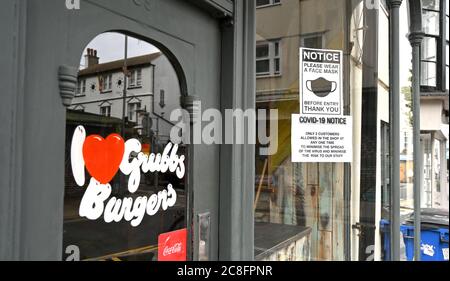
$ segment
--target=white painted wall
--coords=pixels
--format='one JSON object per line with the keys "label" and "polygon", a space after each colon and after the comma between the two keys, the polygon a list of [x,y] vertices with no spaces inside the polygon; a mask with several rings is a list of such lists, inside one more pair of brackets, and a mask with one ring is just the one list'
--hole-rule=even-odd
{"label": "white painted wall", "polygon": [[443,101],[439,100],[431,99],[421,99],[421,111],[420,109],[421,116],[421,120],[420,124],[421,130],[433,131],[437,131],[441,130],[442,119]]}
{"label": "white painted wall", "polygon": [[[173,67],[169,61],[166,56],[161,56],[156,59],[152,62],[155,66],[155,81],[154,110],[157,115],[163,116],[166,120],[170,120],[170,115],[173,110],[181,108],[180,100],[181,92],[177,75]],[[160,120],[160,134],[164,136],[170,136],[170,129],[174,126],[170,123],[164,120]],[[165,105],[163,108],[160,104],[161,90],[164,90],[165,96],[164,101]]]}

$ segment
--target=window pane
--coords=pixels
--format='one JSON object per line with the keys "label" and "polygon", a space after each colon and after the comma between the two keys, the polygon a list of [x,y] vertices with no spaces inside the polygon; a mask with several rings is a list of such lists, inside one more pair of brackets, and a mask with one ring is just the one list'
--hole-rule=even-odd
{"label": "window pane", "polygon": [[256,46],[256,58],[265,58],[269,56],[269,44],[261,44]]}
{"label": "window pane", "polygon": [[422,42],[422,48],[421,52],[422,60],[435,61],[437,60],[437,49],[436,38],[432,37],[424,37],[423,41]]}
{"label": "window pane", "polygon": [[129,86],[134,86],[135,84],[135,79],[136,73],[135,71],[131,71],[130,73],[129,82]]}
{"label": "window pane", "polygon": [[449,91],[449,79],[450,81],[449,77],[450,73],[449,70],[449,66],[447,66],[446,69],[446,90]]}
{"label": "window pane", "polygon": [[446,19],[446,40],[449,41],[449,17],[447,14]]}
{"label": "window pane", "polygon": [[440,10],[439,9],[439,0],[422,0],[422,5],[424,9]]}
{"label": "window pane", "polygon": [[432,141],[429,135],[428,135],[422,139],[423,157],[423,166],[424,172],[422,176],[423,178],[423,185],[422,190],[421,203],[422,207],[426,207],[431,208],[431,203],[432,183],[432,149],[431,145]]}
{"label": "window pane", "polygon": [[322,36],[312,36],[310,37],[305,37],[303,40],[303,47],[319,49],[322,48]]}
{"label": "window pane", "polygon": [[140,69],[137,70],[136,78],[136,82],[137,86],[141,86],[142,82],[142,70]]}
{"label": "window pane", "polygon": [[436,85],[436,63],[428,62],[422,62],[421,65],[421,85],[426,86],[430,86],[435,87]]}
{"label": "window pane", "polygon": [[267,60],[256,61],[256,73],[259,74],[268,74],[270,71],[270,62],[271,61]]}
{"label": "window pane", "polygon": [[280,59],[278,58],[276,59],[275,60],[275,73],[278,74],[280,73]]}
{"label": "window pane", "polygon": [[441,184],[440,186],[441,180],[441,154],[440,150],[441,146],[441,142],[439,140],[435,139],[434,140],[434,154],[433,152],[434,157],[433,166],[434,164],[433,171],[433,186],[433,191],[440,192],[441,192]]}
{"label": "window pane", "polygon": [[[86,66],[80,69],[78,76],[82,89],[87,86],[88,96],[77,96],[73,98],[72,106],[67,110],[63,237],[63,251],[70,245],[78,246],[81,260],[128,260],[153,261],[158,259],[158,238],[160,234],[186,229],[186,190],[185,175],[180,179],[177,174],[170,172],[150,172],[151,168],[135,166],[132,174],[123,171],[120,167],[120,161],[126,157],[133,163],[143,161],[159,165],[158,161],[147,160],[161,158],[166,147],[170,144],[170,134],[173,125],[160,115],[161,110],[153,94],[168,88],[165,100],[165,108],[171,111],[180,108],[180,87],[176,73],[168,58],[155,47],[146,42],[129,37],[127,61],[124,57],[125,49],[125,35],[112,32],[99,35],[88,45],[88,56],[92,56],[92,47],[100,48],[95,52],[102,60],[93,61],[97,67]],[[143,87],[125,89],[122,84],[125,64],[130,69],[142,69],[141,74],[135,70],[128,81],[132,82],[141,79]],[[90,91],[91,84],[99,86],[99,77],[103,77],[102,87],[111,89],[112,93],[102,94],[97,91]],[[126,142],[131,139],[140,146],[132,153],[125,155]],[[171,153],[185,157],[187,145],[179,144],[176,154],[172,148]],[[176,200],[168,203],[169,194],[176,194]],[[165,70],[150,74],[153,68]],[[84,150],[85,146],[90,147],[88,155]],[[67,258],[67,253],[63,252],[62,256]]]}
{"label": "window pane", "polygon": [[134,111],[134,104],[128,104],[128,119],[129,121],[133,121]]}
{"label": "window pane", "polygon": [[446,64],[448,67],[449,63],[449,45],[447,42],[446,47]]}
{"label": "window pane", "polygon": [[423,20],[424,32],[427,34],[439,36],[440,32],[439,17],[439,12],[427,11],[423,11]]}
{"label": "window pane", "polygon": [[257,8],[259,6],[267,5],[270,4],[270,0],[257,0],[256,3]]}

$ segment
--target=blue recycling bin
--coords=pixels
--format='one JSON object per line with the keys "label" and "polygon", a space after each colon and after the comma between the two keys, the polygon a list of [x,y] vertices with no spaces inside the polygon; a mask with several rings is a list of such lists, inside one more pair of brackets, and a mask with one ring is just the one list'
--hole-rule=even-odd
{"label": "blue recycling bin", "polygon": [[[435,228],[423,227],[421,230],[421,261],[448,261],[449,233],[449,228]],[[407,260],[410,261],[414,260],[414,226],[408,225],[403,225],[401,228],[402,233],[405,244],[406,254]]]}
{"label": "blue recycling bin", "polygon": [[[423,209],[421,212],[421,261],[448,261],[449,228],[448,227],[448,212],[444,212],[439,210],[429,209]],[[411,214],[410,219],[403,223],[400,227],[405,245],[406,257],[408,261],[414,260],[414,231],[413,220],[414,214]],[[383,237],[384,260],[390,260],[390,234],[389,221],[384,219],[380,220],[380,227]]]}
{"label": "blue recycling bin", "polygon": [[390,257],[390,252],[391,254],[390,247],[390,234],[389,221],[385,219],[381,219],[380,224],[380,230],[382,235],[381,240],[382,238],[383,250],[383,260],[387,261],[391,260]]}
{"label": "blue recycling bin", "polygon": [[[390,223],[387,219],[382,219],[380,222],[380,229],[382,234],[383,252],[384,256],[383,260],[387,261],[391,261],[390,254],[390,244],[391,246],[390,237]],[[401,225],[400,227],[400,231],[404,232],[405,225]]]}

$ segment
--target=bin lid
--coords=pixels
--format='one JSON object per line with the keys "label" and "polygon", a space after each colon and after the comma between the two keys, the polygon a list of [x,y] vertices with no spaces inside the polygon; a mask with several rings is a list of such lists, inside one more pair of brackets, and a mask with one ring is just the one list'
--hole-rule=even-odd
{"label": "bin lid", "polygon": [[[421,210],[421,223],[423,226],[436,227],[449,226],[449,213],[447,210],[428,208],[424,208],[422,209]],[[408,223],[414,223],[414,212],[409,215],[409,217],[407,220]]]}

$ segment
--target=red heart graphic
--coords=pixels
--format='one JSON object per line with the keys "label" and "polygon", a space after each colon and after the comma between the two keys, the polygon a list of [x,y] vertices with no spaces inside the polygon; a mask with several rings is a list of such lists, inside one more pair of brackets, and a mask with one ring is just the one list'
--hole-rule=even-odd
{"label": "red heart graphic", "polygon": [[97,180],[102,184],[107,184],[114,177],[118,170],[123,157],[125,147],[124,146],[124,141],[120,135],[116,134],[111,134],[105,139],[97,135],[92,135],[87,137],[83,145],[83,155],[86,167],[91,176]]}

